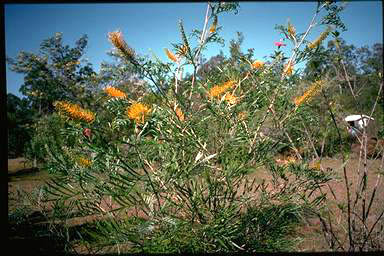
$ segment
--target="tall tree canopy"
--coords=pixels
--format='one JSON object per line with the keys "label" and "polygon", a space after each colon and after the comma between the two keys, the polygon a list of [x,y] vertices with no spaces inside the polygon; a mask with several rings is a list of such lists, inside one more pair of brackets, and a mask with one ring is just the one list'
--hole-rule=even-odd
{"label": "tall tree canopy", "polygon": [[85,52],[88,40],[87,36],[83,35],[80,39],[75,42],[75,47],[71,47],[67,45],[63,45],[63,40],[62,33],[55,33],[55,35],[43,41],[40,46],[40,50],[39,54],[21,51],[15,59],[9,57],[7,60],[10,65],[10,69],[18,73],[24,74],[24,82],[19,89],[28,99],[31,103],[31,107],[39,111],[40,114],[50,113],[53,109],[52,103],[57,100],[69,100],[77,103],[84,104],[92,90],[92,78],[96,75],[90,63],[82,58]]}

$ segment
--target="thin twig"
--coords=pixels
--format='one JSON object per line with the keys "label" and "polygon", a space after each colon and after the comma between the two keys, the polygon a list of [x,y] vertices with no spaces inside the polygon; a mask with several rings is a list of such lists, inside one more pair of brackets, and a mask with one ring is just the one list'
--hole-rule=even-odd
{"label": "thin twig", "polygon": [[[334,125],[337,131],[339,139],[339,143],[341,152],[343,167],[343,171],[346,188],[347,196],[347,206],[348,232],[349,242],[350,246],[349,251],[354,248],[353,238],[352,234],[351,225],[351,206],[349,181],[348,180],[347,173],[345,165],[345,159],[342,148],[342,138],[333,113],[331,107],[330,109],[329,104],[327,104],[328,110],[331,116]],[[327,102],[328,102],[328,100],[326,95],[323,91],[323,95]]]}

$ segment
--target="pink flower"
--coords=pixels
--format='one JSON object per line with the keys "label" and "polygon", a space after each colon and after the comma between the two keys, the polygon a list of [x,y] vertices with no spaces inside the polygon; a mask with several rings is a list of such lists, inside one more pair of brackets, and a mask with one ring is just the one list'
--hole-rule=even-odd
{"label": "pink flower", "polygon": [[279,47],[284,46],[285,46],[287,45],[281,42],[275,42],[274,44]]}
{"label": "pink flower", "polygon": [[91,136],[91,129],[87,128],[86,127],[83,131],[83,135],[88,138],[92,137]]}

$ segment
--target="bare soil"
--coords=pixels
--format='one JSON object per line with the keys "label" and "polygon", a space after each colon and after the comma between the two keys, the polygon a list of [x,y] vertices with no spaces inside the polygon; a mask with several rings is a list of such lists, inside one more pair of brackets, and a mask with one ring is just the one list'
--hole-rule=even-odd
{"label": "bare soil", "polygon": [[[22,209],[28,203],[23,199],[23,195],[31,195],[34,193],[39,193],[39,189],[50,177],[48,173],[32,168],[30,164],[25,162],[22,158],[8,160],[8,210],[9,216],[18,209]],[[367,195],[370,195],[375,187],[377,188],[370,215],[372,220],[368,221],[371,225],[380,212],[384,209],[384,204],[381,202],[384,197],[384,192],[383,179],[376,173],[383,170],[383,164],[382,159],[369,160],[365,163],[361,161],[356,157],[349,159],[345,167],[348,180],[351,184],[351,200],[353,201],[357,195],[361,194],[356,188],[363,171],[366,170],[368,175],[367,184]],[[335,178],[325,187],[323,192],[326,193],[329,200],[329,208],[334,209],[332,212],[333,224],[338,235],[343,238],[341,242],[347,247],[346,232],[346,215],[338,207],[342,202],[346,202],[347,194],[344,176],[344,172],[341,159],[334,159],[328,158],[321,161],[321,169],[326,170],[333,173]],[[36,229],[46,231],[48,227],[44,223],[44,217],[39,215],[38,212],[32,212],[30,216],[29,226],[24,224],[24,230],[17,230],[17,225],[10,221],[10,244],[14,243],[18,249],[23,243],[31,247],[30,251],[34,251],[38,252],[42,255],[48,254],[53,251],[59,251],[63,249],[60,245],[54,245],[54,238],[50,240],[45,236],[36,238]],[[320,220],[313,218],[308,220],[296,231],[301,240],[298,245],[297,251],[309,251],[314,252],[330,250],[324,238],[321,227]],[[96,218],[91,216],[86,218],[75,218],[71,220],[72,226],[79,226],[94,220]],[[265,171],[261,171],[257,173],[257,182],[263,179],[268,180],[272,177]],[[83,246],[76,249],[77,253],[88,252]],[[362,205],[356,205],[354,209],[358,213]],[[369,197],[366,204],[368,205]],[[384,239],[384,235],[380,236]]]}
{"label": "bare soil", "polygon": [[[384,209],[384,205],[382,201],[384,194],[383,180],[377,172],[383,172],[383,164],[382,160],[367,160],[367,163],[361,162],[357,157],[349,160],[345,166],[345,169],[348,182],[351,184],[350,189],[351,212],[361,215],[363,205],[361,200],[355,206],[354,202],[357,196],[367,197],[365,208],[367,209],[373,190],[377,188],[367,223],[370,228]],[[329,170],[335,174],[335,178],[328,183],[324,190],[327,195],[331,218],[331,223],[336,234],[340,239],[341,244],[344,248],[348,248],[347,233],[347,194],[346,183],[344,177],[344,169],[342,166],[342,160],[338,159],[327,159],[321,163],[322,167]],[[307,224],[302,228],[303,240],[298,246],[298,250],[303,251],[326,251],[330,250],[324,239],[321,229],[321,224],[319,219],[309,219]],[[367,172],[367,189],[364,193],[359,189],[364,171]],[[379,238],[384,246],[384,233]],[[384,221],[382,217],[379,223],[382,225]]]}

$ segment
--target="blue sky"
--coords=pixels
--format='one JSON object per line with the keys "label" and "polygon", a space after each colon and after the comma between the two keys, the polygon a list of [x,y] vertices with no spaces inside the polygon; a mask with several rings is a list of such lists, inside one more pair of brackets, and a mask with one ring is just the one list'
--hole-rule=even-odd
{"label": "blue sky", "polygon": [[[84,57],[92,63],[97,72],[102,61],[112,61],[106,53],[112,48],[107,38],[107,33],[118,29],[122,31],[126,42],[140,54],[150,54],[150,49],[162,60],[167,61],[163,48],[172,48],[171,43],[177,43],[181,41],[178,29],[178,21],[182,18],[187,35],[195,28],[202,30],[207,3],[201,2],[193,3],[184,2],[182,3],[155,3],[83,4],[5,4],[5,30],[6,56],[15,58],[19,51],[23,51],[38,53],[40,44],[43,40],[53,36],[55,32],[63,32],[64,43],[74,47],[74,42],[84,34],[88,34],[88,46]],[[240,2],[240,9],[237,15],[230,13],[219,16],[219,26],[223,27],[219,34],[226,40],[224,49],[218,45],[209,47],[204,53],[204,57],[208,58],[223,50],[224,54],[229,55],[228,47],[230,40],[236,38],[236,31],[243,32],[245,39],[241,48],[245,53],[248,48],[255,48],[255,58],[260,59],[270,55],[276,48],[273,43],[280,40],[280,34],[273,28],[278,24],[287,24],[288,17],[298,32],[304,32],[313,15],[317,2],[307,2]],[[382,1],[353,1],[348,3],[346,9],[342,12],[341,17],[349,30],[340,35],[349,43],[359,47],[383,41]],[[19,89],[23,81],[23,75],[12,72],[7,66],[6,74],[7,88],[7,93],[12,93],[20,97]],[[313,39],[317,37],[324,27],[314,29],[308,38]],[[284,50],[289,57],[290,44]]]}

